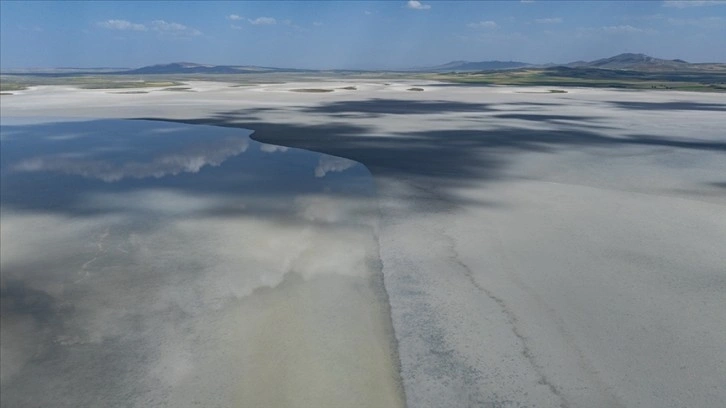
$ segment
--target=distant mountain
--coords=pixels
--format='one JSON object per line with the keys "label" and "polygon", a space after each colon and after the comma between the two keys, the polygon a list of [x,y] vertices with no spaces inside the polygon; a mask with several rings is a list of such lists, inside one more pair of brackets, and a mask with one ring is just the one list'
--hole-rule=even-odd
{"label": "distant mountain", "polygon": [[[524,69],[566,69],[593,70],[630,71],[664,73],[685,71],[692,72],[726,72],[726,63],[692,63],[679,59],[668,60],[652,57],[644,54],[624,53],[612,57],[589,61],[578,61],[565,64],[533,64],[517,61],[499,61],[495,60],[474,62],[468,61],[453,61],[442,65],[401,70],[397,72],[463,72],[498,71]],[[2,75],[27,75],[57,77],[84,75],[144,75],[213,74],[233,74],[270,73],[276,72],[285,73],[299,73],[322,72],[346,74],[350,73],[373,72],[377,70],[354,70],[348,69],[316,70],[237,65],[214,65],[185,62],[152,65],[134,69],[122,68],[75,68],[71,67],[57,68],[38,68],[3,70]],[[579,72],[578,75],[602,75],[591,72]]]}
{"label": "distant mountain", "polygon": [[239,73],[239,70],[234,67],[228,66],[224,66],[204,65],[200,64],[179,62],[179,63],[160,64],[149,66],[145,66],[140,68],[119,72],[126,74],[171,74],[194,73],[221,74],[228,74]]}
{"label": "distant mountain", "polygon": [[414,69],[414,70],[419,71],[433,72],[442,71],[456,71],[460,72],[467,71],[478,71],[501,70],[507,70],[527,67],[533,65],[527,63],[515,61],[498,61],[482,61],[478,62],[462,61],[454,61],[441,65],[430,67]]}
{"label": "distant mountain", "polygon": [[726,65],[715,63],[692,63],[679,59],[668,60],[652,57],[644,54],[624,53],[609,58],[605,58],[592,61],[578,61],[565,64],[533,64],[515,61],[483,61],[479,62],[459,61],[453,61],[446,64],[430,67],[414,69],[412,71],[437,72],[463,72],[509,70],[527,68],[552,68],[556,67],[639,71],[649,72],[658,71],[664,72],[671,71],[722,71]]}
{"label": "distant mountain", "polygon": [[173,63],[152,65],[134,69],[126,68],[44,68],[7,70],[2,72],[2,74],[14,75],[33,75],[40,76],[59,77],[81,75],[98,75],[102,74],[115,75],[145,75],[164,74],[168,75],[187,74],[237,74],[258,73],[281,72],[310,72],[310,70],[300,69],[280,68],[253,66],[239,66],[217,65],[200,64],[188,62],[177,62]]}
{"label": "distant mountain", "polygon": [[559,66],[574,68],[588,68],[618,70],[661,71],[673,71],[687,69],[703,69],[703,65],[714,65],[712,64],[692,64],[679,59],[670,60],[655,58],[644,54],[624,53],[609,58],[605,58],[592,61],[578,61],[565,64],[533,64],[516,61],[483,61],[479,62],[461,61],[453,61],[442,65],[418,69],[419,71],[436,72],[461,72],[507,70],[526,68],[543,68]]}
{"label": "distant mountain", "polygon": [[236,74],[258,72],[303,72],[308,70],[296,69],[291,69],[251,66],[208,65],[185,62],[176,62],[178,63],[161,64],[143,67],[116,73],[121,74]]}
{"label": "distant mountain", "polygon": [[669,60],[652,57],[644,54],[624,53],[608,58],[604,58],[589,62],[579,61],[565,65],[571,67],[579,67],[624,70],[643,70],[647,71],[656,70],[679,70],[688,69],[701,64],[692,64],[680,59]]}

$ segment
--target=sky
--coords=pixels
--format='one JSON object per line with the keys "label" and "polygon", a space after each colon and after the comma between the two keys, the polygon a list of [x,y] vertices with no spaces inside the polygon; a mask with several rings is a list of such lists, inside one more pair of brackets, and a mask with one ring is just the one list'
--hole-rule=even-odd
{"label": "sky", "polygon": [[656,57],[670,59],[680,58],[692,62],[726,62],[726,1],[547,1],[543,0],[485,1],[345,1],[245,2],[139,1],[51,2],[1,0],[0,5],[0,68],[59,67],[135,67],[180,61],[220,65],[245,65],[321,69],[389,69],[433,66],[456,60],[479,61],[496,60],[538,63],[559,63],[608,57],[625,52],[643,53]]}

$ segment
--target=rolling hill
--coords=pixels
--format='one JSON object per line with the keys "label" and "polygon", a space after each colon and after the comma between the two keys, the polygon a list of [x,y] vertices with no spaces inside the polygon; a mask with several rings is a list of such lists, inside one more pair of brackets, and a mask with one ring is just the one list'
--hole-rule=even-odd
{"label": "rolling hill", "polygon": [[416,71],[434,72],[447,71],[455,71],[459,72],[470,71],[490,71],[514,69],[527,67],[533,65],[527,63],[515,61],[481,61],[477,62],[465,61],[454,61],[437,66],[412,69]]}
{"label": "rolling hill", "polygon": [[278,72],[304,72],[308,70],[251,66],[210,65],[200,64],[185,62],[153,65],[125,71],[116,72],[116,74],[238,74],[247,73]]}
{"label": "rolling hill", "polygon": [[692,69],[693,67],[702,64],[692,64],[680,59],[669,60],[652,57],[644,54],[624,53],[612,57],[600,59],[588,62],[579,61],[565,65],[571,67],[580,67],[606,69],[625,70],[673,70]]}
{"label": "rolling hill", "polygon": [[459,61],[453,61],[442,65],[425,68],[415,69],[416,71],[437,72],[461,72],[494,71],[533,68],[556,68],[561,67],[583,69],[620,70],[650,72],[701,71],[721,71],[726,69],[726,64],[718,63],[692,63],[679,59],[670,60],[652,57],[645,54],[625,53],[611,57],[590,61],[578,61],[565,64],[533,64],[515,61],[483,61],[479,62]]}

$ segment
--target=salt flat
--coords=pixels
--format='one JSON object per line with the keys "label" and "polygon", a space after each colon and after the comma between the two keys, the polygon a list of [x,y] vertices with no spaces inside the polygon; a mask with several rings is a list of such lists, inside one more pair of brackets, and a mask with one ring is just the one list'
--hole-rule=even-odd
{"label": "salt flat", "polygon": [[[223,83],[189,83],[195,92],[178,93],[153,90],[147,94],[118,94],[107,91],[41,87],[2,97],[2,116],[60,116],[158,119],[254,129],[253,138],[267,143],[315,150],[364,163],[375,177],[381,218],[378,239],[407,403],[411,407],[470,406],[497,407],[716,407],[726,400],[726,220],[726,101],[723,94],[564,88],[568,93],[549,93],[547,88],[455,86],[432,82],[341,80],[233,87]],[[290,89],[329,88],[330,93],[290,93]],[[413,86],[425,88],[423,92],[407,91]]]}

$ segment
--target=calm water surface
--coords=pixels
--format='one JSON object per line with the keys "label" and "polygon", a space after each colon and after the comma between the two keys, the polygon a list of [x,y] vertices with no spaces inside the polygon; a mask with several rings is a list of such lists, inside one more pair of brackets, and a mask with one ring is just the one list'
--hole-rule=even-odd
{"label": "calm water surface", "polygon": [[3,118],[1,129],[1,253],[2,283],[0,386],[3,407],[38,406],[70,407],[93,406],[203,406],[207,407],[258,406],[334,407],[347,406],[402,406],[402,399],[388,306],[382,283],[376,235],[377,207],[371,176],[365,167],[345,159],[254,142],[245,130],[149,121]]}

